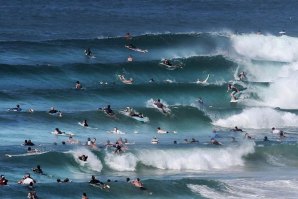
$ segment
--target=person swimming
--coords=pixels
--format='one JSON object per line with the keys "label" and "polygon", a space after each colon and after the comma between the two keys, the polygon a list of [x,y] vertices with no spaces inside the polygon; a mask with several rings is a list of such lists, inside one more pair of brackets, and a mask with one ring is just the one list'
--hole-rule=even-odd
{"label": "person swimming", "polygon": [[136,187],[141,189],[142,190],[146,190],[146,189],[143,184],[139,178],[136,179],[132,181],[131,182],[132,185]]}
{"label": "person swimming", "polygon": [[82,122],[82,123],[84,127],[88,127],[89,126],[86,119]]}
{"label": "person swimming", "polygon": [[65,183],[72,182],[68,179],[70,178],[65,178],[62,182],[62,180],[58,178],[57,181],[57,183]]}
{"label": "person swimming", "polygon": [[170,66],[172,66],[172,63],[169,61],[171,60],[165,59],[163,60],[163,64]]}
{"label": "person swimming", "polygon": [[62,132],[59,128],[55,128],[55,129],[54,133],[57,134],[62,135],[60,134],[65,134],[65,132]]}
{"label": "person swimming", "polygon": [[232,131],[237,132],[243,132],[243,130],[238,128],[236,125],[234,129],[232,129]]}
{"label": "person swimming", "polygon": [[57,110],[53,107],[51,107],[49,111],[48,112],[48,113],[53,114],[58,112],[58,110]]}
{"label": "person swimming", "polygon": [[82,89],[82,85],[81,85],[80,81],[76,81],[76,83],[75,88],[79,90],[80,89]]}
{"label": "person swimming", "polygon": [[2,175],[0,177],[0,186],[5,185],[7,185],[8,181],[5,177],[6,176]]}
{"label": "person swimming", "polygon": [[111,108],[109,104],[107,107],[103,109],[106,114],[112,115],[113,114],[113,110]]}
{"label": "person swimming", "polygon": [[32,169],[32,171],[39,174],[43,174],[43,172],[40,166],[41,165],[37,165],[37,167]]}
{"label": "person swimming", "polygon": [[86,56],[90,56],[88,57],[92,56],[92,52],[90,48],[86,48],[88,49],[84,49],[86,50],[84,51]]}
{"label": "person swimming", "polygon": [[88,156],[83,154],[84,155],[79,156],[78,159],[82,161],[86,162],[88,158]]}

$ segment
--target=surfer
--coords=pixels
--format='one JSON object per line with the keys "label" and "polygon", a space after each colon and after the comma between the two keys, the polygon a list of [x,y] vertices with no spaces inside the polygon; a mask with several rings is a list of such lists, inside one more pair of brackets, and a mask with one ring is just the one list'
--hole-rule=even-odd
{"label": "surfer", "polygon": [[86,50],[84,51],[86,56],[92,57],[90,56],[92,56],[92,52],[90,48],[86,48],[88,49],[84,49]]}
{"label": "surfer", "polygon": [[130,54],[127,59],[128,62],[132,62],[133,60],[133,58]]}
{"label": "surfer", "polygon": [[68,179],[70,178],[65,178],[62,182],[62,180],[58,178],[57,181],[57,183],[65,183],[72,182]]}
{"label": "surfer", "polygon": [[266,136],[265,135],[263,140],[264,142],[269,141],[268,137]]}
{"label": "surfer", "polygon": [[274,127],[272,127],[272,131],[270,131],[274,134],[280,134],[281,132],[281,130],[277,129]]}
{"label": "surfer", "polygon": [[156,107],[162,110],[164,114],[165,112],[166,114],[165,108],[164,110],[165,105],[164,107],[163,103],[160,102],[160,99],[157,99],[157,101],[154,101],[154,105],[158,106]]}
{"label": "surfer", "polygon": [[6,176],[2,175],[0,177],[0,186],[5,185],[7,185],[8,181],[5,177]]}
{"label": "surfer", "polygon": [[116,151],[115,149],[114,153],[119,154],[123,152],[122,148],[122,144],[117,141],[115,145]]}
{"label": "surfer", "polygon": [[286,137],[284,131],[280,131],[279,135],[281,139],[282,138],[285,138]]}
{"label": "surfer", "polygon": [[36,181],[31,177],[29,173],[28,172],[25,176],[24,175],[22,179],[18,181],[18,184],[30,184],[31,186],[32,183],[36,183]]}
{"label": "surfer", "polygon": [[247,133],[245,135],[246,140],[247,139],[255,139]]}
{"label": "surfer", "polygon": [[243,132],[243,130],[238,128],[236,125],[234,129],[232,129],[232,131],[237,132]]}
{"label": "surfer", "polygon": [[211,144],[217,145],[221,145],[222,144],[215,139],[216,138],[211,138]]}
{"label": "surfer", "polygon": [[88,158],[88,156],[83,154],[84,155],[79,156],[78,159],[82,161],[86,162]]}
{"label": "surfer", "polygon": [[191,138],[190,144],[191,143],[198,143],[199,141],[194,138]]}
{"label": "surfer", "polygon": [[169,61],[171,60],[165,59],[163,60],[163,64],[170,66],[172,66],[172,63]]}
{"label": "surfer", "polygon": [[107,107],[103,109],[104,112],[109,115],[113,115],[113,111],[110,106],[109,104]]}
{"label": "surfer", "polygon": [[128,84],[132,84],[133,83],[133,79],[132,78],[128,79],[126,79],[124,75],[119,75],[119,78],[123,83]]}
{"label": "surfer", "polygon": [[87,194],[84,192],[82,195],[82,199],[88,199]]}
{"label": "surfer", "polygon": [[140,190],[145,190],[146,189],[143,184],[138,177],[137,179],[136,179],[132,181],[131,180],[131,184],[138,188],[142,189]]}
{"label": "surfer", "polygon": [[30,147],[27,148],[27,153],[35,153],[40,151],[37,149],[33,149]]}
{"label": "surfer", "polygon": [[91,180],[90,179],[89,184],[94,185],[100,185],[100,187],[104,189],[109,188],[110,188],[109,185],[105,184],[97,179],[96,179],[94,175],[92,175]]}
{"label": "surfer", "polygon": [[159,142],[158,138],[157,137],[153,137],[155,138],[152,138],[151,143],[154,144],[158,144]]}
{"label": "surfer", "polygon": [[26,146],[34,146],[35,144],[31,142],[33,141],[30,140],[24,140],[24,141],[23,145]]}
{"label": "surfer", "polygon": [[13,111],[20,112],[22,110],[19,104],[17,104],[15,108],[10,108],[9,111]]}
{"label": "surfer", "polygon": [[86,119],[82,122],[81,122],[84,127],[88,127],[89,126]]}
{"label": "surfer", "polygon": [[59,128],[55,128],[54,134],[58,135],[59,133],[59,135],[64,134],[66,133],[64,132],[62,132]]}
{"label": "surfer", "polygon": [[95,178],[94,174],[93,176],[92,174],[91,180],[88,182],[91,184],[99,184],[103,185],[104,183]]}
{"label": "surfer", "polygon": [[51,107],[49,111],[48,112],[48,113],[53,114],[58,113],[56,112],[60,112],[53,107]]}
{"label": "surfer", "polygon": [[38,199],[38,195],[37,197],[36,191],[30,191],[27,196],[28,199]]}
{"label": "surfer", "polygon": [[126,36],[124,36],[126,40],[131,40],[132,38],[131,34],[129,32],[124,35]]}
{"label": "surfer", "polygon": [[159,127],[157,127],[157,133],[160,134],[165,134],[170,133],[168,131],[164,130],[163,130]]}
{"label": "surfer", "polygon": [[243,71],[239,73],[238,76],[239,80],[242,80],[246,79],[246,75],[244,71]]}
{"label": "surfer", "polygon": [[237,98],[235,96],[236,93],[239,92],[238,88],[237,88],[233,85],[229,83],[228,85],[228,89],[227,92],[231,90],[232,91],[230,95],[231,96],[233,100],[237,100]]}
{"label": "surfer", "polygon": [[82,89],[82,86],[80,82],[78,81],[76,81],[76,83],[75,88],[79,90]]}
{"label": "surfer", "polygon": [[41,165],[37,165],[37,167],[36,168],[32,168],[32,171],[38,174],[43,174],[43,172],[40,166]]}

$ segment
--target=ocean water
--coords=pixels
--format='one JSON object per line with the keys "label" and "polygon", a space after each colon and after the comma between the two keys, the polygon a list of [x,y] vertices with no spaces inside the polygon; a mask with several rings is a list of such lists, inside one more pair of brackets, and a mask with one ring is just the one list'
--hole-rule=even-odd
{"label": "ocean water", "polygon": [[[91,198],[281,198],[298,198],[298,169],[298,95],[295,89],[298,85],[298,28],[297,1],[180,1],[176,0],[136,1],[105,1],[85,0],[29,1],[11,0],[0,3],[0,137],[0,174],[8,178],[8,186],[0,186],[0,198],[26,198],[29,191],[35,190],[39,198],[47,199],[62,198],[81,198],[83,191]],[[140,122],[120,113],[125,107],[132,107],[149,118],[149,122]],[[113,147],[104,147],[108,139],[113,143],[121,137],[129,142],[123,154],[115,154]],[[69,144],[67,136],[56,136],[50,133],[56,128],[72,133],[79,144]],[[88,185],[92,175],[111,186],[108,191]],[[226,88],[230,82],[240,90],[237,103],[230,103],[231,97]],[[28,172],[37,182],[33,188],[16,183]],[[158,97],[172,112],[168,115],[164,115],[152,105]],[[27,155],[27,146],[22,146],[23,141],[30,139],[36,144],[32,148],[40,150],[42,154]],[[140,190],[126,182],[126,178],[140,178],[147,190]],[[110,118],[99,109],[111,105],[116,115]],[[130,43],[149,52],[143,53],[132,51],[124,47]],[[124,84],[117,78],[120,74],[133,79],[133,85]],[[52,106],[64,113],[61,118],[47,113]],[[170,59],[177,68],[168,68],[160,64],[162,59]],[[272,126],[285,131],[286,138],[271,133]],[[88,138],[96,138],[97,148],[91,148],[85,144]],[[46,175],[34,174],[31,169],[40,165]],[[83,51],[89,47],[96,58],[86,57]],[[244,81],[239,81],[237,75],[244,70],[247,77]],[[56,183],[57,178],[69,178],[72,183]],[[18,104],[23,108],[21,112],[7,111]],[[81,154],[88,155],[87,164],[77,159]],[[80,81],[85,89],[75,90],[75,81]],[[213,136],[223,145],[213,145],[209,142]],[[77,123],[86,119],[90,128],[82,127]],[[124,134],[110,134],[114,127],[120,129]],[[167,130],[169,134],[157,134],[157,127]],[[186,144],[184,140],[193,138],[199,143]],[[133,36],[130,41],[123,37],[128,31]],[[150,144],[153,137],[159,138],[159,144]],[[231,131],[236,125],[245,132]],[[197,83],[209,76],[206,84]],[[129,55],[133,57],[133,62],[126,62]],[[245,133],[249,134],[253,139],[245,139]],[[204,101],[203,105],[198,103],[199,97]],[[266,135],[270,141],[262,141]],[[283,30],[285,35],[278,34]]]}

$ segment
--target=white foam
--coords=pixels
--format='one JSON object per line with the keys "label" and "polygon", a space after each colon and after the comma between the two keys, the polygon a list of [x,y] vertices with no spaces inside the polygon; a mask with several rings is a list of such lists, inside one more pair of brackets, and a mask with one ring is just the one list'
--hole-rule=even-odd
{"label": "white foam", "polygon": [[298,61],[298,38],[291,37],[287,36],[282,36],[282,37],[270,35],[250,34],[244,34],[242,35],[235,35],[231,36],[231,40],[233,49],[239,54],[246,57],[251,59],[262,60],[274,61],[289,62]]}
{"label": "white foam", "polygon": [[136,156],[131,153],[127,153],[129,152],[118,155],[120,154],[107,153],[104,160],[105,160],[105,162],[111,169],[119,171],[135,171],[137,163],[138,160]]}
{"label": "white foam", "polygon": [[244,164],[242,157],[250,153],[254,153],[254,143],[245,143],[236,149],[235,147],[221,148],[222,149],[214,148],[204,148],[188,149],[184,149],[152,150],[142,150],[137,153],[137,157],[141,163],[147,166],[151,166],[159,169],[182,170],[194,170],[198,171],[202,170],[225,169],[235,166],[243,166]]}
{"label": "white foam", "polygon": [[233,128],[236,126],[243,128],[261,129],[266,128],[271,128],[277,126],[282,128],[283,127],[293,127],[298,126],[298,116],[295,114],[287,112],[282,112],[269,108],[246,108],[248,109],[244,109],[241,113],[234,115],[228,117],[223,119],[219,119],[213,122],[213,125],[229,128]]}
{"label": "white foam", "polygon": [[283,196],[283,198],[297,198],[298,186],[297,180],[271,180],[265,181],[267,180],[251,179],[235,179],[231,180],[227,180],[223,181],[225,183],[225,187],[220,190],[211,188],[205,185],[201,185],[189,184],[186,186],[193,192],[199,194],[204,197],[217,199],[218,198],[226,198],[230,199],[239,198],[270,198],[274,199]]}
{"label": "white foam", "polygon": [[247,199],[254,198],[270,198],[274,199],[284,198],[297,198],[298,184],[297,180],[276,180],[268,181],[256,179],[238,179],[234,180],[227,180],[223,181],[226,186],[221,190],[216,189],[203,185],[187,184],[187,187],[193,192],[207,198],[218,199],[226,198],[228,199],[249,198]]}
{"label": "white foam", "polygon": [[262,100],[264,105],[275,107],[285,108],[290,109],[297,109],[298,107],[298,92],[296,92],[296,88],[298,88],[298,77],[297,79],[298,71],[297,72],[291,71],[291,75],[286,78],[280,78],[278,79],[267,88],[260,92],[259,95]]}
{"label": "white foam", "polygon": [[[91,170],[100,172],[101,171],[103,167],[101,162],[97,157],[96,155],[95,155],[89,150],[85,148],[79,148],[71,152],[72,155],[76,162],[82,166],[85,166],[91,169]],[[87,155],[88,157],[87,161],[85,162],[78,159],[79,155],[80,156],[82,155]]]}

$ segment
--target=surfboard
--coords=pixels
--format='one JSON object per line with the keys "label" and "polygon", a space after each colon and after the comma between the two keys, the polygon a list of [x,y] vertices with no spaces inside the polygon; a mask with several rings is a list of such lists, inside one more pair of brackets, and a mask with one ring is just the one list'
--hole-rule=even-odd
{"label": "surfboard", "polygon": [[208,82],[207,82],[209,78],[210,75],[208,74],[205,80],[201,81],[199,80],[195,83],[200,84],[208,84]]}
{"label": "surfboard", "polygon": [[117,134],[125,134],[125,133],[119,130],[116,131],[112,130],[113,131],[108,131],[108,133]]}
{"label": "surfboard", "polygon": [[159,64],[166,67],[167,69],[172,70],[173,70],[180,67],[179,65],[169,65],[162,62],[160,63]]}
{"label": "surfboard", "polygon": [[110,186],[106,184],[96,184],[88,183],[92,186],[98,188],[107,190],[110,189]]}
{"label": "surfboard", "polygon": [[120,75],[118,75],[118,77],[122,83],[123,82],[125,84],[132,84],[133,82],[132,78],[131,80],[128,80],[123,77],[125,76]]}
{"label": "surfboard", "polygon": [[21,112],[22,111],[21,107],[20,109],[14,108],[9,108],[8,111],[11,112]]}
{"label": "surfboard", "polygon": [[129,112],[124,110],[122,110],[118,112],[120,112],[120,113],[126,116],[141,122],[149,122],[149,118],[147,117],[142,117],[134,116],[130,116]]}
{"label": "surfboard", "polygon": [[237,103],[238,101],[238,99],[234,100],[236,99],[231,99],[230,102],[233,103]]}
{"label": "surfboard", "polygon": [[146,53],[149,51],[147,50],[146,50],[138,48],[131,48],[130,46],[126,45],[124,46],[130,50],[136,51],[137,52]]}
{"label": "surfboard", "polygon": [[58,134],[55,132],[51,132],[51,134],[58,136],[68,136],[66,137],[71,136],[75,136],[75,134],[71,132],[63,132],[62,134]]}
{"label": "surfboard", "polygon": [[53,113],[48,112],[49,115],[58,117],[62,117],[62,112],[58,111],[59,112]]}
{"label": "surfboard", "polygon": [[41,152],[33,152],[21,154],[5,154],[5,156],[10,157],[21,157],[28,156],[39,155],[50,152],[48,151],[45,151]]}
{"label": "surfboard", "polygon": [[27,178],[23,180],[22,180],[20,184],[30,185],[28,184],[32,183],[34,184],[34,180],[31,178]]}

